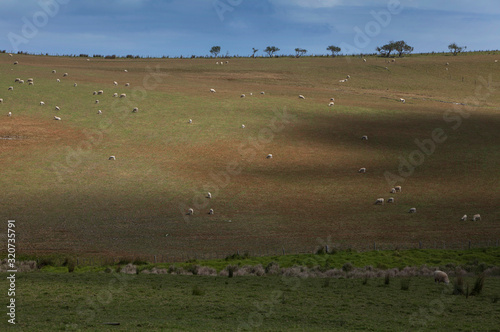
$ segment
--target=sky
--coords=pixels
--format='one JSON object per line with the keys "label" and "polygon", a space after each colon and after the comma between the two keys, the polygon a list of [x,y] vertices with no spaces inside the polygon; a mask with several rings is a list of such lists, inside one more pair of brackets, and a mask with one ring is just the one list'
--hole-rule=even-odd
{"label": "sky", "polygon": [[279,54],[295,54],[295,48],[307,49],[307,54],[328,54],[327,47],[333,45],[341,47],[343,54],[375,53],[375,48],[394,40],[403,40],[414,47],[414,53],[448,51],[447,46],[453,42],[470,50],[500,50],[500,1],[494,0],[253,0],[0,0],[0,50],[11,52],[48,53],[52,55],[74,54],[133,55],[158,57],[165,56],[201,56],[210,55],[211,46],[221,46],[221,54],[247,56],[252,54],[252,48],[258,49],[257,55],[264,55],[263,51],[268,45],[280,48]]}

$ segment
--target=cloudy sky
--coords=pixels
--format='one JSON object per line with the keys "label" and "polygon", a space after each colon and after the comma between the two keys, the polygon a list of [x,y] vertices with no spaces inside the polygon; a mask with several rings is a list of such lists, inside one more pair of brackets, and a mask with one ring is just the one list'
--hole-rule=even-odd
{"label": "cloudy sky", "polygon": [[221,46],[223,54],[250,56],[253,47],[259,49],[259,55],[266,46],[277,46],[282,54],[293,54],[296,47],[307,49],[309,54],[326,54],[327,45],[341,46],[343,53],[374,53],[376,47],[393,40],[404,40],[415,48],[415,52],[445,51],[451,42],[466,46],[470,50],[487,50],[500,49],[500,2],[495,0],[262,0],[10,0],[0,0],[0,50],[56,54],[104,54],[154,56],[175,56],[208,55],[211,47],[215,45]]}

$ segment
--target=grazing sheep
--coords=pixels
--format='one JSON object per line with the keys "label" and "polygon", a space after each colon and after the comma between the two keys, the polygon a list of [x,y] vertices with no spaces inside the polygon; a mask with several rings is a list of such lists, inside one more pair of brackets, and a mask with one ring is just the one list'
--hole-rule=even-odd
{"label": "grazing sheep", "polygon": [[60,110],[60,107],[59,106],[55,106],[55,110],[58,111]]}
{"label": "grazing sheep", "polygon": [[118,93],[114,93],[113,96],[114,97],[118,97]]}
{"label": "grazing sheep", "polygon": [[32,81],[27,83],[29,84],[27,85],[34,85],[34,82]]}
{"label": "grazing sheep", "polygon": [[273,155],[271,154],[269,154],[265,157],[268,159],[274,158],[273,157]]}
{"label": "grazing sheep", "polygon": [[402,189],[401,186],[396,186],[393,188],[397,191],[395,192],[401,192]]}
{"label": "grazing sheep", "polygon": [[18,78],[17,79],[16,77],[14,82],[16,83],[20,81],[22,79]]}
{"label": "grazing sheep", "polygon": [[126,94],[124,93],[122,93],[122,95],[121,93],[119,97],[122,98],[126,98]]}
{"label": "grazing sheep", "polygon": [[394,59],[392,59],[391,62],[396,62],[396,60]]}
{"label": "grazing sheep", "polygon": [[19,82],[18,80],[19,84],[24,84],[24,80],[19,80]]}
{"label": "grazing sheep", "polygon": [[125,68],[124,72],[128,72],[127,68],[126,70]]}
{"label": "grazing sheep", "polygon": [[45,104],[42,100],[40,103],[41,106],[45,105]]}
{"label": "grazing sheep", "polygon": [[331,101],[328,106],[330,107],[335,105],[336,104],[332,101]]}
{"label": "grazing sheep", "polygon": [[56,83],[57,81],[59,84],[60,80],[61,79],[56,79]]}
{"label": "grazing sheep", "polygon": [[449,62],[447,62],[446,64],[448,67],[449,63]]}
{"label": "grazing sheep", "polygon": [[189,119],[188,124],[192,124],[193,120],[191,119]]}
{"label": "grazing sheep", "polygon": [[54,120],[59,120],[57,121],[61,120],[61,118],[56,116],[54,116]]}
{"label": "grazing sheep", "polygon": [[208,191],[207,196],[206,198],[211,199],[212,197],[211,193],[209,192]]}
{"label": "grazing sheep", "polygon": [[351,78],[350,75],[347,75],[346,78],[349,79]]}
{"label": "grazing sheep", "polygon": [[409,211],[409,213],[416,213],[416,208],[410,208]]}
{"label": "grazing sheep", "polygon": [[216,65],[219,65],[219,62],[216,62]]}
{"label": "grazing sheep", "polygon": [[306,98],[302,95],[297,96],[301,99],[305,99]]}
{"label": "grazing sheep", "polygon": [[95,100],[95,104],[98,104],[99,102],[99,100]]}
{"label": "grazing sheep", "polygon": [[109,157],[108,160],[116,160],[116,157],[113,155]]}
{"label": "grazing sheep", "polygon": [[13,90],[13,87],[11,86],[9,86],[8,90]]}
{"label": "grazing sheep", "polygon": [[97,90],[97,95],[102,95],[103,94],[103,90],[99,90],[98,92]]}
{"label": "grazing sheep", "polygon": [[481,219],[481,218],[480,214],[475,214],[472,219],[474,221],[480,221]]}
{"label": "grazing sheep", "polygon": [[52,70],[52,73],[56,73],[56,70]]}
{"label": "grazing sheep", "polygon": [[74,87],[77,87],[77,83],[74,83]]}
{"label": "grazing sheep", "polygon": [[215,93],[216,91],[216,90],[212,88],[213,89],[210,89],[211,94],[212,93]]}
{"label": "grazing sheep", "polygon": [[358,171],[358,173],[366,173],[366,168],[360,168]]}
{"label": "grazing sheep", "polygon": [[94,90],[93,95],[97,95],[97,91],[95,91]]}
{"label": "grazing sheep", "polygon": [[260,94],[263,95],[266,93],[263,91],[261,91]]}
{"label": "grazing sheep", "polygon": [[130,86],[130,83],[125,83],[125,86],[128,87]]}
{"label": "grazing sheep", "polygon": [[97,114],[100,114],[98,115],[102,114],[102,111],[101,110],[98,110]]}
{"label": "grazing sheep", "polygon": [[194,210],[191,208],[189,208],[187,214],[188,215],[193,215],[194,214]]}
{"label": "grazing sheep", "polygon": [[0,103],[3,103],[3,99],[1,97],[0,99]]}
{"label": "grazing sheep", "polygon": [[368,61],[364,58],[363,61],[364,62]]}
{"label": "grazing sheep", "polygon": [[228,64],[228,61],[224,62],[227,64]]}
{"label": "grazing sheep", "polygon": [[15,60],[14,65],[17,65],[18,63],[18,61],[16,61]]}
{"label": "grazing sheep", "polygon": [[346,79],[342,79],[344,80],[339,80],[340,83],[344,83],[348,80]]}
{"label": "grazing sheep", "polygon": [[12,113],[10,112],[8,112],[8,116],[11,117],[12,115]]}
{"label": "grazing sheep", "polygon": [[389,70],[388,67],[385,67],[386,70]]}
{"label": "grazing sheep", "polygon": [[113,83],[116,87],[118,84],[115,80]]}
{"label": "grazing sheep", "polygon": [[245,126],[244,123],[243,125],[242,123],[241,128],[243,128],[244,130]]}
{"label": "grazing sheep", "polygon": [[498,60],[493,61],[496,63],[498,63]]}
{"label": "grazing sheep", "polygon": [[375,205],[384,205],[385,200],[383,199],[385,198],[379,198],[375,201]]}
{"label": "grazing sheep", "polygon": [[8,55],[11,57],[14,55],[10,53]]}
{"label": "grazing sheep", "polygon": [[393,187],[390,191],[390,193],[396,193],[396,189],[394,188]]}
{"label": "grazing sheep", "polygon": [[244,98],[245,96],[245,94],[242,94],[241,93],[240,98]]}
{"label": "grazing sheep", "polygon": [[462,216],[464,217],[461,218],[461,221],[466,221],[467,219],[467,215],[466,214]]}
{"label": "grazing sheep", "polygon": [[134,113],[138,112],[138,108],[136,107],[134,108],[133,108],[132,112]]}
{"label": "grazing sheep", "polygon": [[213,215],[214,214],[214,210],[212,209],[210,209],[208,214]]}
{"label": "grazing sheep", "polygon": [[361,140],[368,140],[368,136],[367,135],[363,135],[365,136],[362,136]]}
{"label": "grazing sheep", "polygon": [[437,269],[434,273],[434,278],[435,282],[440,283],[442,282],[446,284],[449,284],[449,280],[448,276],[445,272],[438,270]]}
{"label": "grazing sheep", "polygon": [[333,98],[329,98],[331,99],[329,100],[334,102],[335,100],[335,98],[331,97]]}
{"label": "grazing sheep", "polygon": [[405,99],[401,98],[400,97],[400,101],[403,103],[405,103]]}
{"label": "grazing sheep", "polygon": [[28,78],[27,80],[28,84],[29,82],[33,82],[35,80],[32,78]]}
{"label": "grazing sheep", "polygon": [[64,72],[63,77],[67,77],[68,75],[68,73],[65,73]]}
{"label": "grazing sheep", "polygon": [[395,198],[391,197],[387,199],[387,203],[394,203],[394,199]]}

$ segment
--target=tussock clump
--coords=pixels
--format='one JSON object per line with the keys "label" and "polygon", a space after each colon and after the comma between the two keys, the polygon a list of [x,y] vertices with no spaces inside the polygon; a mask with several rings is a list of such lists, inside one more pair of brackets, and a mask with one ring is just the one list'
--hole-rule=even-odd
{"label": "tussock clump", "polygon": [[166,269],[158,269],[155,267],[153,267],[150,272],[152,274],[167,274],[168,272],[168,270]]}
{"label": "tussock clump", "polygon": [[335,268],[333,269],[327,270],[325,273],[326,277],[333,278],[342,278],[346,277],[346,273],[343,270]]}
{"label": "tussock clump", "polygon": [[355,268],[353,264],[351,262],[347,262],[342,266],[342,270],[346,272],[350,272],[351,271]]}
{"label": "tussock clump", "polygon": [[204,266],[198,266],[196,273],[197,275],[206,276],[215,276],[217,275],[217,271],[213,268],[208,267]]}
{"label": "tussock clump", "polygon": [[149,270],[145,269],[141,271],[140,274],[149,274],[153,273]]}
{"label": "tussock clump", "polygon": [[[17,261],[16,264],[16,268],[18,272],[29,272],[37,270],[37,265],[36,261]],[[0,272],[5,272],[12,269],[8,265],[8,261],[9,260],[5,259],[1,261],[0,266]]]}
{"label": "tussock clump", "polygon": [[137,267],[131,263],[128,264],[120,270],[121,273],[130,274],[137,274]]}
{"label": "tussock clump", "polygon": [[278,263],[276,262],[272,262],[268,264],[265,269],[265,273],[268,275],[276,275],[280,273],[280,268]]}
{"label": "tussock clump", "polygon": [[483,271],[484,275],[489,276],[500,276],[500,266],[495,266],[497,267],[492,267],[485,270]]}
{"label": "tussock clump", "polygon": [[296,277],[305,278],[309,277],[308,268],[303,266],[294,266],[290,268],[282,268],[280,273],[284,276],[289,277]]}

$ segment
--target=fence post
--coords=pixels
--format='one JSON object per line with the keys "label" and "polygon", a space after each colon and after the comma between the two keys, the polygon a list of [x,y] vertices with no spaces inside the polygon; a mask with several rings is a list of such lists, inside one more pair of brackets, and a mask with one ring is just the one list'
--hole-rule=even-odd
{"label": "fence post", "polygon": [[422,243],[423,242],[419,241],[419,249],[422,249]]}
{"label": "fence post", "polygon": [[374,241],[374,250],[376,250],[376,243]]}
{"label": "fence post", "polygon": [[327,244],[325,247],[326,253],[330,252],[329,251],[329,248]]}
{"label": "fence post", "polygon": [[283,246],[282,249],[282,254],[285,255],[285,250]]}

